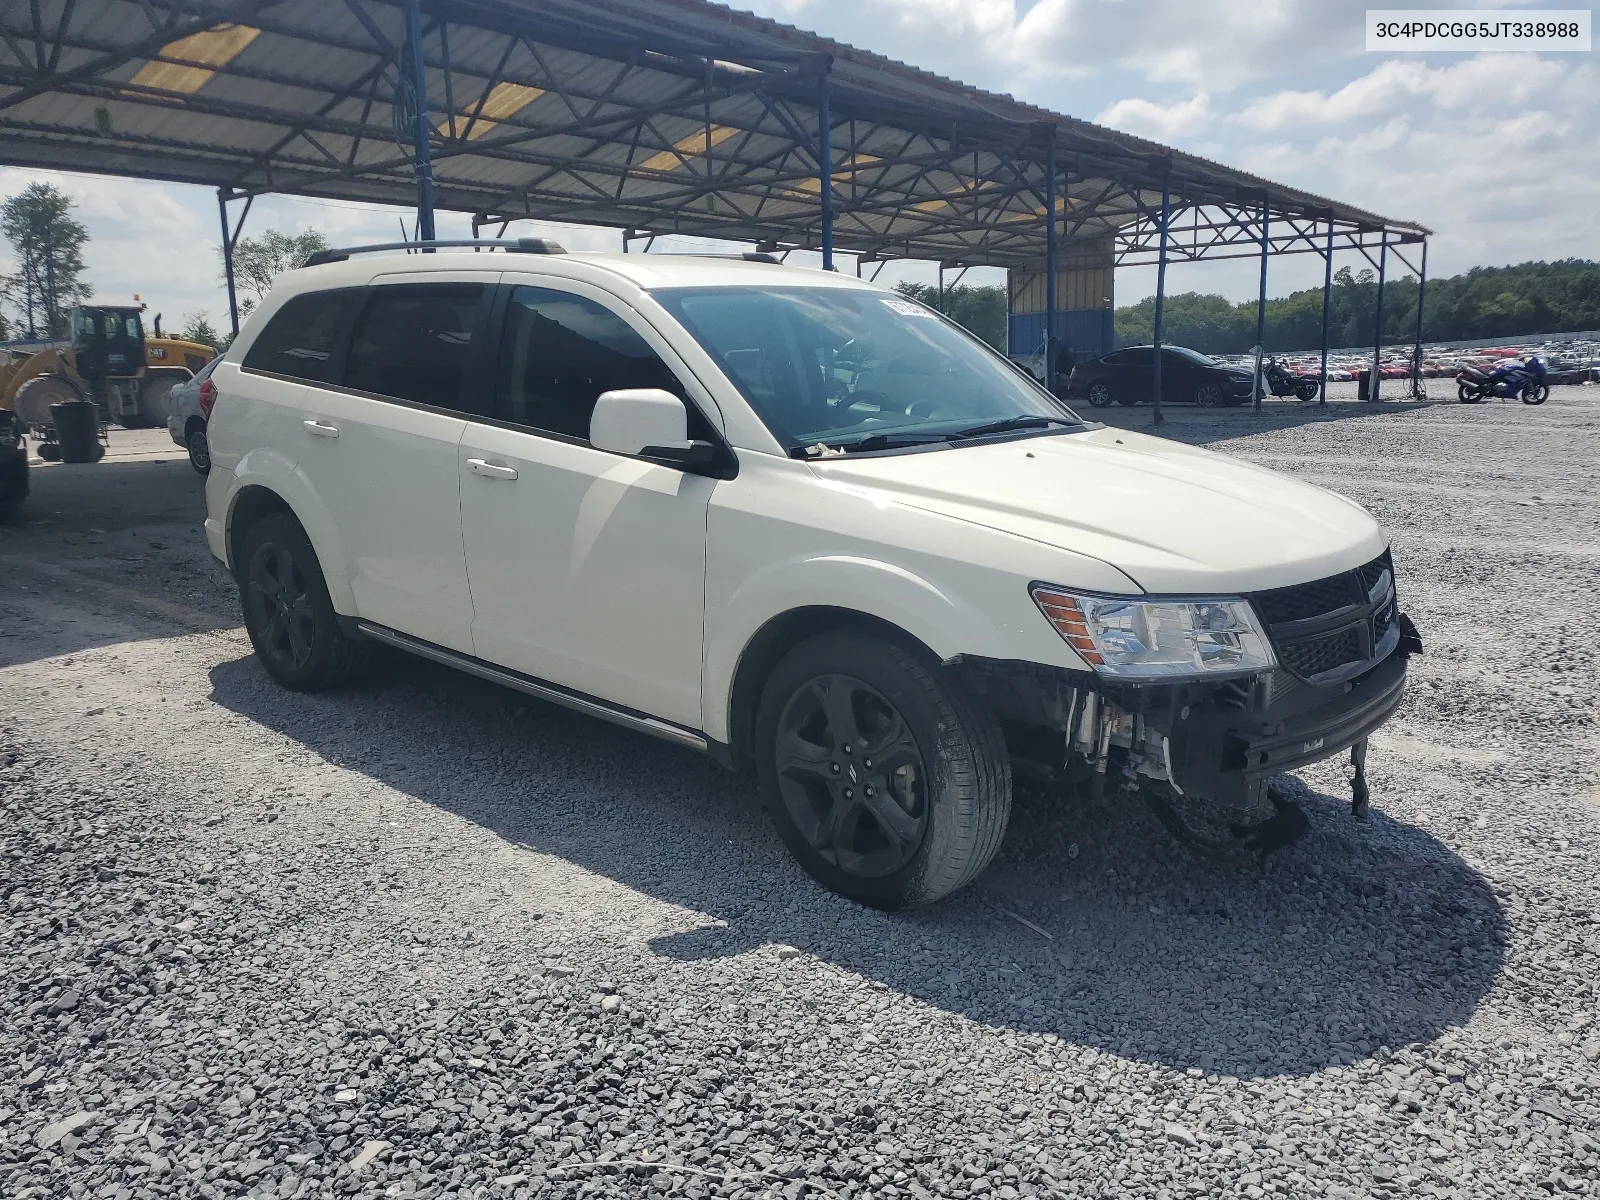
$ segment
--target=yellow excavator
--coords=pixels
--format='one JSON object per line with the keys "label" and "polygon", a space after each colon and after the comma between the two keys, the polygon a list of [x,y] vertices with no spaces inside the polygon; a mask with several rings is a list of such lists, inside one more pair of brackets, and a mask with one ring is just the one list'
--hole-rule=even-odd
{"label": "yellow excavator", "polygon": [[145,337],[142,306],[81,305],[69,311],[70,337],[41,347],[35,343],[0,353],[12,361],[0,361],[0,407],[39,441],[38,454],[47,461],[60,456],[49,406],[63,401],[94,400],[99,407],[102,429],[109,420],[128,428],[164,425],[170,415],[169,395],[173,387],[192,377],[217,354],[209,345],[161,335],[159,313],[151,337]]}

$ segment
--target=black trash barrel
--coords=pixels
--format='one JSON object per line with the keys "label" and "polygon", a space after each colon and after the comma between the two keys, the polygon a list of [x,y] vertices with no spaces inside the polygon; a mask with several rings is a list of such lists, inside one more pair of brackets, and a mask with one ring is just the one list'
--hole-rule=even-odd
{"label": "black trash barrel", "polygon": [[48,407],[61,449],[61,461],[69,463],[85,463],[97,461],[100,456],[98,436],[99,414],[98,405],[89,401],[56,402]]}
{"label": "black trash barrel", "polygon": [[1371,381],[1371,370],[1360,370],[1357,376],[1358,382],[1358,399],[1362,402],[1368,402],[1371,397],[1370,387]]}

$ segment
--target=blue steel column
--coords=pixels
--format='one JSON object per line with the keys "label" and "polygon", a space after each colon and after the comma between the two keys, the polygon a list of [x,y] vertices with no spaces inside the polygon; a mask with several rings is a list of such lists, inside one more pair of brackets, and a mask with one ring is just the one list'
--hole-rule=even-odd
{"label": "blue steel column", "polygon": [[1320,394],[1319,403],[1325,405],[1327,401],[1330,308],[1333,265],[1334,218],[1329,214],[1325,259],[1325,276],[1321,328],[1322,335],[1321,346]]}
{"label": "blue steel column", "polygon": [[1382,327],[1386,269],[1387,231],[1385,227],[1381,235],[1375,325],[1375,348],[1368,397],[1369,402],[1374,403],[1378,402],[1380,394],[1380,369],[1382,340]]}
{"label": "blue steel column", "polygon": [[831,71],[831,57],[824,61],[820,85],[819,110],[819,189],[821,208],[821,233],[823,270],[834,271],[833,250],[833,207],[832,184],[831,123],[829,92],[829,79]]}
{"label": "blue steel column", "polygon": [[1054,396],[1056,388],[1054,347],[1057,318],[1057,229],[1055,211],[1055,184],[1056,180],[1054,134],[1052,128],[1050,145],[1047,149],[1045,198],[1046,206],[1046,322],[1044,341],[1044,378],[1046,387]]}
{"label": "blue steel column", "polygon": [[1162,387],[1162,350],[1164,327],[1164,287],[1168,256],[1168,228],[1170,216],[1170,172],[1164,181],[1159,239],[1158,269],[1153,338],[1153,381],[1152,386],[1153,424],[1160,425],[1164,420],[1161,407]]}
{"label": "blue steel column", "polygon": [[239,331],[238,309],[233,261],[234,244],[228,216],[226,195],[220,188],[217,194],[222,237],[222,249],[230,313],[231,329],[235,337]]}
{"label": "blue steel column", "polygon": [[1261,255],[1256,337],[1255,374],[1253,385],[1253,410],[1258,416],[1261,410],[1263,386],[1262,371],[1267,294],[1270,219],[1268,198],[1264,195],[1262,204],[1261,231]]}
{"label": "blue steel column", "polygon": [[1423,307],[1425,292],[1427,257],[1427,241],[1425,236],[1422,243],[1419,278],[1412,381],[1413,399],[1420,395],[1422,388],[1421,383],[1423,328]]}
{"label": "blue steel column", "polygon": [[412,65],[415,97],[414,138],[414,167],[417,189],[417,206],[416,239],[420,241],[435,241],[434,206],[434,184],[431,160],[431,130],[429,126],[425,61],[423,57],[420,0],[405,0],[404,8],[407,42]]}

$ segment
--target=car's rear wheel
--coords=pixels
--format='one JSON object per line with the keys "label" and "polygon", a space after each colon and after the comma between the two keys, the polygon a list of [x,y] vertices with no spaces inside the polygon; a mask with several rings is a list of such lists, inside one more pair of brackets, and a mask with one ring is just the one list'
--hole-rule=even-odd
{"label": "car's rear wheel", "polygon": [[202,476],[208,475],[211,467],[208,442],[204,427],[198,427],[188,433],[186,443],[189,459],[194,470]]}
{"label": "car's rear wheel", "polygon": [[824,886],[859,903],[890,910],[930,903],[965,885],[985,868],[1003,839],[1011,802],[1010,765],[995,718],[972,702],[941,669],[894,642],[856,631],[835,631],[812,638],[787,654],[767,681],[757,715],[755,739],[764,803],[777,829],[804,869]]}
{"label": "car's rear wheel", "polygon": [[1094,407],[1108,407],[1113,401],[1113,397],[1108,385],[1103,382],[1094,382],[1088,389],[1087,398],[1090,405]]}
{"label": "car's rear wheel", "polygon": [[315,553],[300,523],[286,513],[271,513],[253,524],[243,536],[239,560],[239,579],[246,629],[258,657],[269,674],[282,685],[294,691],[318,691],[337,686],[356,676],[371,660],[372,644],[344,633],[334,609]]}
{"label": "car's rear wheel", "polygon": [[1197,387],[1194,396],[1195,404],[1202,407],[1217,407],[1221,405],[1223,399],[1220,385],[1213,382],[1204,382]]}

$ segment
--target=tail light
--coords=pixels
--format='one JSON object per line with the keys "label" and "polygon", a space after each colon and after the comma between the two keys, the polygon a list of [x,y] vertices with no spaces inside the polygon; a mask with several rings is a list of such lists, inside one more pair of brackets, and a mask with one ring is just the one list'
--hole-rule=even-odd
{"label": "tail light", "polygon": [[198,394],[198,407],[203,418],[208,421],[217,398],[217,388],[212,379],[208,378],[201,383]]}

